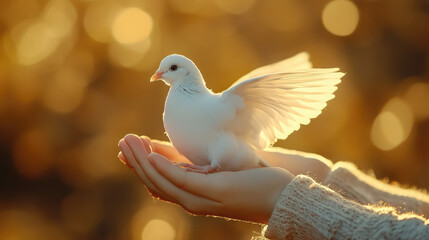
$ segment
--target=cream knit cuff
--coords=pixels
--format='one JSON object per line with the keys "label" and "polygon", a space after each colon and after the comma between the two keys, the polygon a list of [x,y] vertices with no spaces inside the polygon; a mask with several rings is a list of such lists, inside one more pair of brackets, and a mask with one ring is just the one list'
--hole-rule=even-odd
{"label": "cream knit cuff", "polygon": [[[265,237],[272,239],[325,239],[334,238],[343,239],[348,237],[341,235],[345,232],[352,233],[359,227],[352,220],[355,216],[348,214],[354,211],[348,211],[357,208],[363,211],[367,211],[363,207],[346,200],[332,190],[317,183],[309,177],[304,175],[299,175],[286,187],[277,203],[269,222]],[[349,229],[344,232],[343,228]]]}
{"label": "cream knit cuff", "polygon": [[265,233],[265,237],[271,239],[426,239],[429,235],[429,221],[425,220],[414,215],[410,215],[398,216],[392,208],[380,208],[369,206],[365,206],[346,199],[332,190],[322,185],[317,183],[309,177],[304,175],[298,175],[288,185],[282,193],[276,205],[269,222],[267,229]]}
{"label": "cream knit cuff", "polygon": [[402,213],[409,212],[413,212],[417,214],[422,214],[422,207],[429,204],[429,197],[421,192],[416,190],[406,189],[377,180],[377,179],[358,170],[355,165],[345,162],[337,162],[332,168],[332,170],[323,183],[325,185],[344,196],[345,198],[353,200],[364,205],[368,204],[387,205],[395,207],[398,212]]}

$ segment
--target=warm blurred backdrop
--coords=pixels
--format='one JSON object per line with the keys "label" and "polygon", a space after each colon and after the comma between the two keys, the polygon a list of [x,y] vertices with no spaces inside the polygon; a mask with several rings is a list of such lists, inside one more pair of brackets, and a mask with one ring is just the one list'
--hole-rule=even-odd
{"label": "warm blurred backdrop", "polygon": [[166,140],[162,123],[163,104],[168,88],[161,83],[150,84],[149,80],[162,58],[171,53],[185,54],[196,62],[206,79],[208,87],[216,91],[223,91],[238,78],[254,68],[286,58],[302,51],[309,51],[314,67],[338,67],[346,74],[334,98],[320,117],[276,145],[320,154],[335,162],[341,160],[355,162],[364,172],[373,169],[376,176],[420,188],[429,188],[429,2],[425,0],[355,1],[235,0],[0,0],[0,239],[110,239],[248,239],[261,228],[256,225],[188,215],[177,206],[153,201],[133,173],[117,160],[117,141],[128,133],[144,134],[151,137]]}

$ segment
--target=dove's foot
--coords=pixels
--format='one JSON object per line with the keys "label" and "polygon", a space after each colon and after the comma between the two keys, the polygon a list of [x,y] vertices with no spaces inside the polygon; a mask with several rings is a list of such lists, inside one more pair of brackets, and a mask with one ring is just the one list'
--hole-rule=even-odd
{"label": "dove's foot", "polygon": [[215,172],[219,170],[219,167],[215,166],[208,165],[202,166],[192,164],[184,163],[180,163],[179,166],[184,167],[187,171],[192,172],[202,173],[206,174]]}

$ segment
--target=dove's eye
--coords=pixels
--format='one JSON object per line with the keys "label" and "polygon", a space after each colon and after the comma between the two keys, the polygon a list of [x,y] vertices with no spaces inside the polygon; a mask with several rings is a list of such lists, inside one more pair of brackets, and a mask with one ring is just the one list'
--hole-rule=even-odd
{"label": "dove's eye", "polygon": [[178,67],[177,65],[172,65],[170,68],[171,71],[176,71]]}

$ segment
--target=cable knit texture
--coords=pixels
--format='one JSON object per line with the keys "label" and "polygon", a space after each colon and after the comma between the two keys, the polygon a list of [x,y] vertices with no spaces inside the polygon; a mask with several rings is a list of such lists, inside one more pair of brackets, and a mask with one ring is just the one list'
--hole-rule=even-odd
{"label": "cable knit texture", "polygon": [[397,212],[402,213],[414,212],[419,215],[421,214],[428,218],[429,214],[429,196],[420,191],[409,189],[400,188],[399,186],[391,185],[376,179],[359,171],[353,164],[346,162],[337,162],[332,168],[332,170],[323,183],[325,185],[344,196],[345,198],[350,199],[362,204],[383,205],[393,206]]}
{"label": "cable knit texture", "polygon": [[[410,214],[402,214],[398,215],[392,207],[377,207],[369,205],[363,205],[351,200],[345,198],[331,189],[317,183],[307,176],[299,175],[289,184],[282,193],[276,205],[264,236],[270,239],[429,239],[429,221],[416,215]],[[332,174],[339,174],[334,171]]]}

